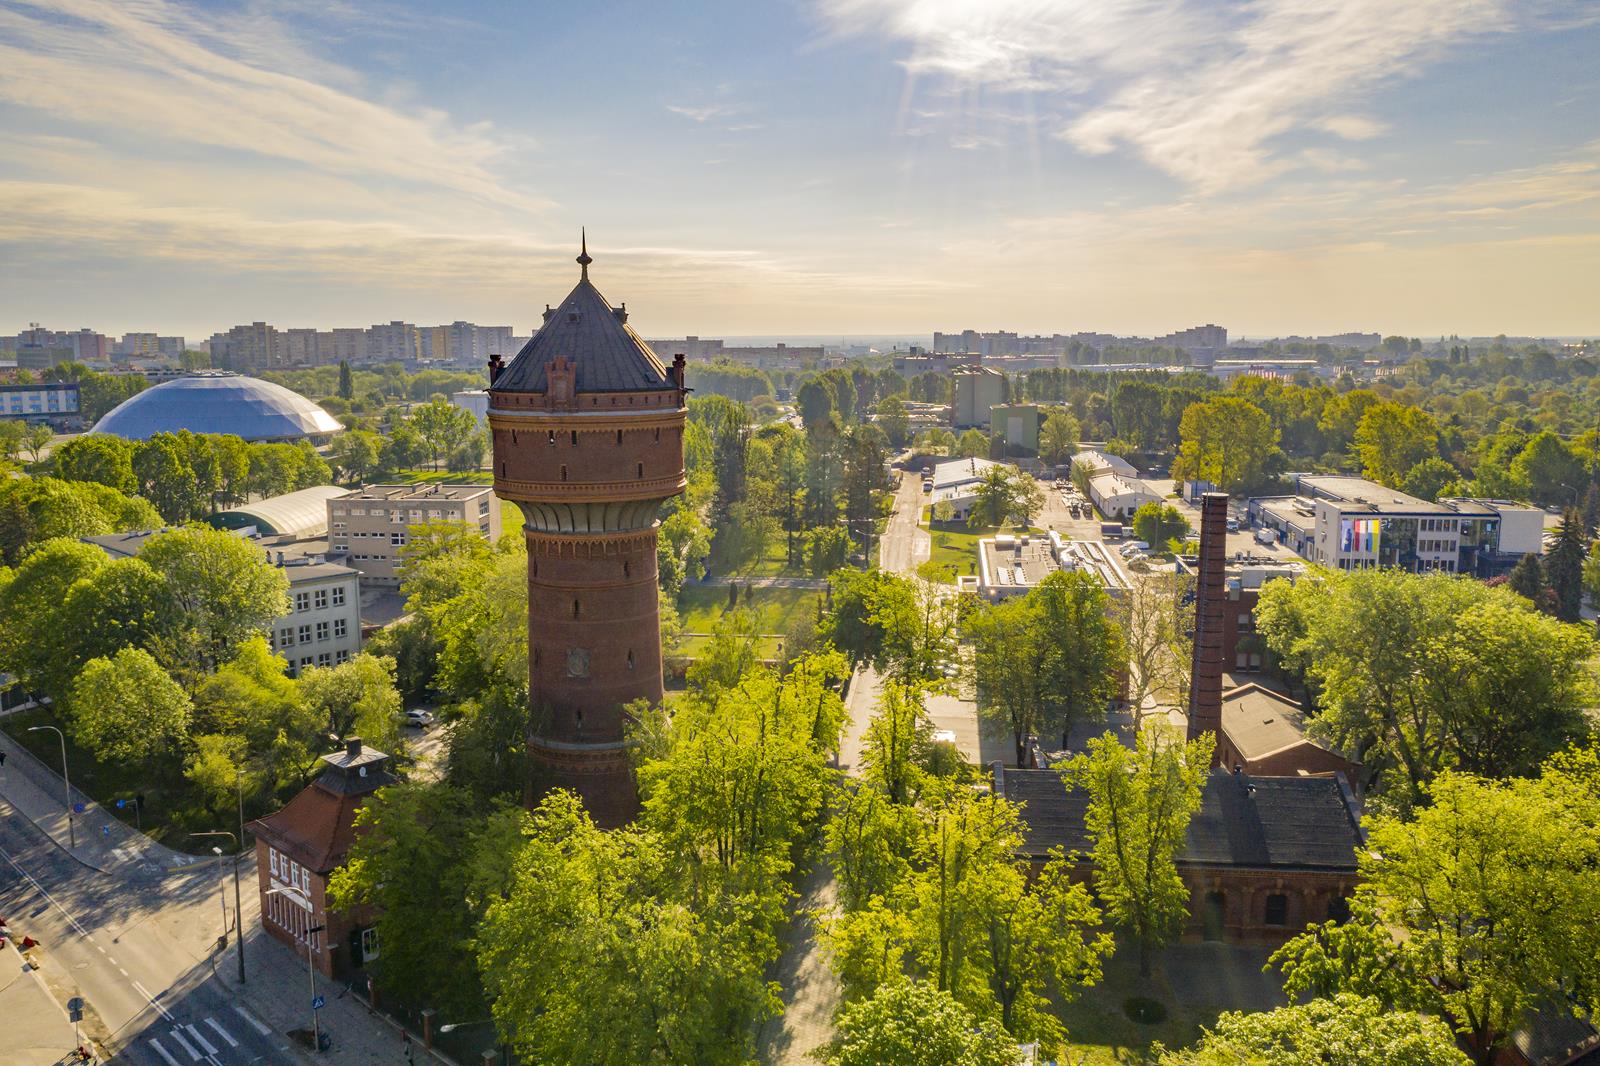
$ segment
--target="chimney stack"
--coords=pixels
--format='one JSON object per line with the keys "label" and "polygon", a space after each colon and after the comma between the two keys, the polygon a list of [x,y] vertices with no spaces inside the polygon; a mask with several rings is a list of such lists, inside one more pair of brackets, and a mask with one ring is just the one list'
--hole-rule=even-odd
{"label": "chimney stack", "polygon": [[[1187,737],[1192,740],[1208,731],[1221,736],[1223,641],[1227,599],[1225,589],[1226,543],[1229,498],[1226,493],[1213,492],[1203,494],[1190,699]],[[1218,765],[1218,754],[1214,748],[1212,766]]]}
{"label": "chimney stack", "polygon": [[353,736],[346,739],[346,751],[348,756],[353,759],[357,757],[361,754],[363,745],[362,739],[358,736]]}

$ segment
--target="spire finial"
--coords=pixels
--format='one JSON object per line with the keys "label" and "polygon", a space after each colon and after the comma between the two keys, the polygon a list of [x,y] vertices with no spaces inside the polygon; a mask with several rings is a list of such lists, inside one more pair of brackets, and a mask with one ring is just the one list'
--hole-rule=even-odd
{"label": "spire finial", "polygon": [[587,280],[587,269],[592,260],[587,252],[586,239],[586,228],[581,228],[581,251],[580,255],[576,260],[580,265],[582,272],[582,278]]}

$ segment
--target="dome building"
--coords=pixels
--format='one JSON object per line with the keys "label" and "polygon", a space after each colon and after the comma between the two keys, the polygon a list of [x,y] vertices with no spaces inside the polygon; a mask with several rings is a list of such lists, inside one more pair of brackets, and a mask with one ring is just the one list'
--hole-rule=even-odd
{"label": "dome building", "polygon": [[261,379],[212,370],[182,377],[149,388],[120,403],[98,421],[91,432],[111,434],[132,440],[145,440],[157,433],[187,430],[199,434],[234,434],[248,441],[290,441],[327,436],[343,430],[342,424],[322,408],[290,389]]}

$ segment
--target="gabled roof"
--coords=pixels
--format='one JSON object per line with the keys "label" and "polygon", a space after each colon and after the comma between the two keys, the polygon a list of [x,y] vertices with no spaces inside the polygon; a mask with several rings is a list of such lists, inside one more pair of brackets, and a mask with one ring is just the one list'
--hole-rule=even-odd
{"label": "gabled roof", "polygon": [[277,811],[251,823],[252,832],[319,875],[329,873],[343,864],[355,839],[355,815],[374,791],[396,781],[386,768],[388,756],[379,750],[363,747],[359,739],[351,738],[346,749],[321,757],[325,767],[320,776]]}
{"label": "gabled roof", "polygon": [[[1201,808],[1190,822],[1184,851],[1178,857],[1179,864],[1356,871],[1356,849],[1363,843],[1352,796],[1337,776],[1263,777],[1215,771],[1205,780]],[[1006,798],[1023,804],[1021,855],[1042,859],[1052,847],[1087,853],[1093,845],[1084,827],[1088,796],[1082,789],[1068,789],[1058,769],[1030,770],[996,767],[995,789]]]}
{"label": "gabled roof", "polygon": [[659,390],[673,386],[669,371],[644,340],[627,325],[625,308],[613,308],[587,278],[587,253],[579,258],[584,270],[579,282],[558,307],[547,310],[544,324],[493,382],[490,392],[547,392],[547,366],[556,357],[564,357],[575,367],[575,392],[618,392]]}

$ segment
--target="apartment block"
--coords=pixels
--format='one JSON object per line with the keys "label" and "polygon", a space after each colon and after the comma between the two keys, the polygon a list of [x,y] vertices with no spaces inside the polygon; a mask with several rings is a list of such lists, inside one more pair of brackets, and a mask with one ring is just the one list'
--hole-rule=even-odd
{"label": "apartment block", "polygon": [[501,534],[500,506],[489,485],[436,484],[432,485],[386,485],[368,486],[327,502],[330,552],[343,557],[362,574],[369,584],[381,587],[398,587],[398,572],[411,527],[440,522],[462,524],[494,543]]}

